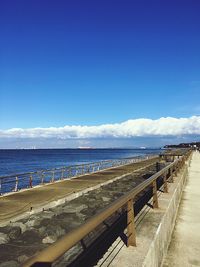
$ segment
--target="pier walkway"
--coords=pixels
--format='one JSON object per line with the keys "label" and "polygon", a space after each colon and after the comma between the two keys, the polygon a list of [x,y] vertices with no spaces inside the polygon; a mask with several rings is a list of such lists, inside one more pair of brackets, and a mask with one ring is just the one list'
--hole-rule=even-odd
{"label": "pier walkway", "polygon": [[180,205],[178,213],[175,228],[172,237],[168,252],[164,262],[163,267],[195,267],[200,266],[200,152],[193,152],[191,164],[189,170],[185,188],[184,188]]}
{"label": "pier walkway", "polygon": [[37,212],[43,209],[46,205],[50,206],[50,205],[54,206],[59,204],[63,201],[72,199],[82,194],[99,187],[104,184],[111,182],[121,177],[126,174],[132,173],[134,171],[145,167],[150,164],[154,163],[158,161],[159,157],[154,157],[154,158],[137,162],[133,164],[126,165],[112,168],[104,170],[94,173],[80,176],[75,178],[63,180],[29,189],[23,190],[5,195],[0,197],[0,224],[5,224],[11,220],[18,218],[21,216],[28,215],[25,213]]}

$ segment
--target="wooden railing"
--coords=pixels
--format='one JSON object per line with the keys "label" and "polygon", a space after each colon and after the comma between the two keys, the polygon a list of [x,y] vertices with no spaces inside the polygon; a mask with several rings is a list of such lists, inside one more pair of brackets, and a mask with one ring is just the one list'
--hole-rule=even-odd
{"label": "wooden railing", "polygon": [[59,240],[48,247],[34,256],[24,263],[23,267],[38,266],[43,266],[38,264],[47,264],[45,266],[49,266],[58,259],[71,248],[84,238],[88,234],[107,219],[122,208],[126,207],[127,219],[127,246],[136,246],[136,234],[134,222],[134,203],[137,196],[147,188],[152,187],[153,197],[153,203],[152,208],[159,208],[159,202],[157,192],[157,183],[158,179],[162,179],[163,183],[164,193],[168,193],[168,182],[173,182],[175,176],[183,167],[185,163],[191,156],[191,152],[189,152],[183,156],[182,156],[159,171],[127,193],[111,204],[99,213],[95,215],[87,221],[82,225],[68,233]]}

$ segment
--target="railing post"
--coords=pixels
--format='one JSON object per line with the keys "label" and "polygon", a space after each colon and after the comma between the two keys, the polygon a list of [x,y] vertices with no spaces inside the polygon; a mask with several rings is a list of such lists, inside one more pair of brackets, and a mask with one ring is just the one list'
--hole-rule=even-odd
{"label": "railing post", "polygon": [[[192,166],[191,165],[191,155],[188,162],[188,167]],[[185,161],[187,160],[186,158]]]}
{"label": "railing post", "polygon": [[131,200],[128,200],[127,205],[127,244],[128,248],[130,246],[136,246],[136,235],[134,219],[134,214],[133,203],[133,199],[129,199]]}
{"label": "railing post", "polygon": [[72,175],[71,170],[71,166],[68,170],[68,177],[71,177],[71,173]]}
{"label": "railing post", "polygon": [[164,176],[164,193],[168,193],[168,189],[167,178],[167,173],[165,173]]}
{"label": "railing post", "polygon": [[178,171],[181,171],[182,167],[182,160],[181,157],[178,165]]}
{"label": "railing post", "polygon": [[29,187],[32,188],[32,175],[31,173],[29,180]]}
{"label": "railing post", "polygon": [[41,184],[44,184],[44,174],[45,173],[41,172]]}
{"label": "railing post", "polygon": [[16,176],[15,182],[15,186],[14,191],[16,192],[18,189],[18,177]]}
{"label": "railing post", "polygon": [[64,178],[64,169],[62,169],[61,176],[61,180],[65,179]]}
{"label": "railing post", "polygon": [[173,168],[174,167],[170,168],[170,180],[173,184],[174,182],[174,177],[172,176],[174,176],[173,172]]}
{"label": "railing post", "polygon": [[183,155],[181,163],[181,167],[184,167],[185,161],[185,159]]}
{"label": "railing post", "polygon": [[175,167],[175,176],[177,176],[179,169],[179,161]]}
{"label": "railing post", "polygon": [[2,195],[3,194],[2,189],[2,179],[0,179],[0,195]]}
{"label": "railing post", "polygon": [[55,171],[52,171],[52,177],[51,182],[54,182],[55,176]]}
{"label": "railing post", "polygon": [[85,168],[84,170],[84,165],[82,165],[82,176],[85,172],[84,173]]}
{"label": "railing post", "polygon": [[157,173],[160,169],[160,167],[159,162],[156,162],[156,171]]}
{"label": "railing post", "polygon": [[153,188],[153,208],[158,208],[158,201],[157,190],[157,186],[156,179],[155,182],[154,180],[152,184]]}

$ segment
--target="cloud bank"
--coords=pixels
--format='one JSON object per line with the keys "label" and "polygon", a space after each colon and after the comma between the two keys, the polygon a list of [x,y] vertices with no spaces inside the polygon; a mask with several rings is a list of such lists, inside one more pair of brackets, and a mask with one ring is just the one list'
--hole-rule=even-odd
{"label": "cloud bank", "polygon": [[126,138],[133,137],[166,136],[198,135],[200,135],[200,116],[193,116],[188,118],[183,118],[163,117],[155,120],[142,118],[140,119],[135,119],[124,121],[126,122],[111,124],[105,124],[97,126],[71,126],[67,125],[63,127],[36,128],[30,128],[26,129],[18,128],[14,128],[6,130],[0,130],[0,138],[49,138],[66,139],[70,139],[101,138]]}

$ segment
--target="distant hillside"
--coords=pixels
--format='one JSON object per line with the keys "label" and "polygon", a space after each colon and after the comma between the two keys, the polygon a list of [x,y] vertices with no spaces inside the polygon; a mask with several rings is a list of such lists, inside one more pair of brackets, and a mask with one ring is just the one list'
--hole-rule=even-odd
{"label": "distant hillside", "polygon": [[193,142],[191,143],[181,143],[177,145],[167,145],[163,147],[165,148],[192,148],[190,147],[199,148],[200,150],[200,142]]}

